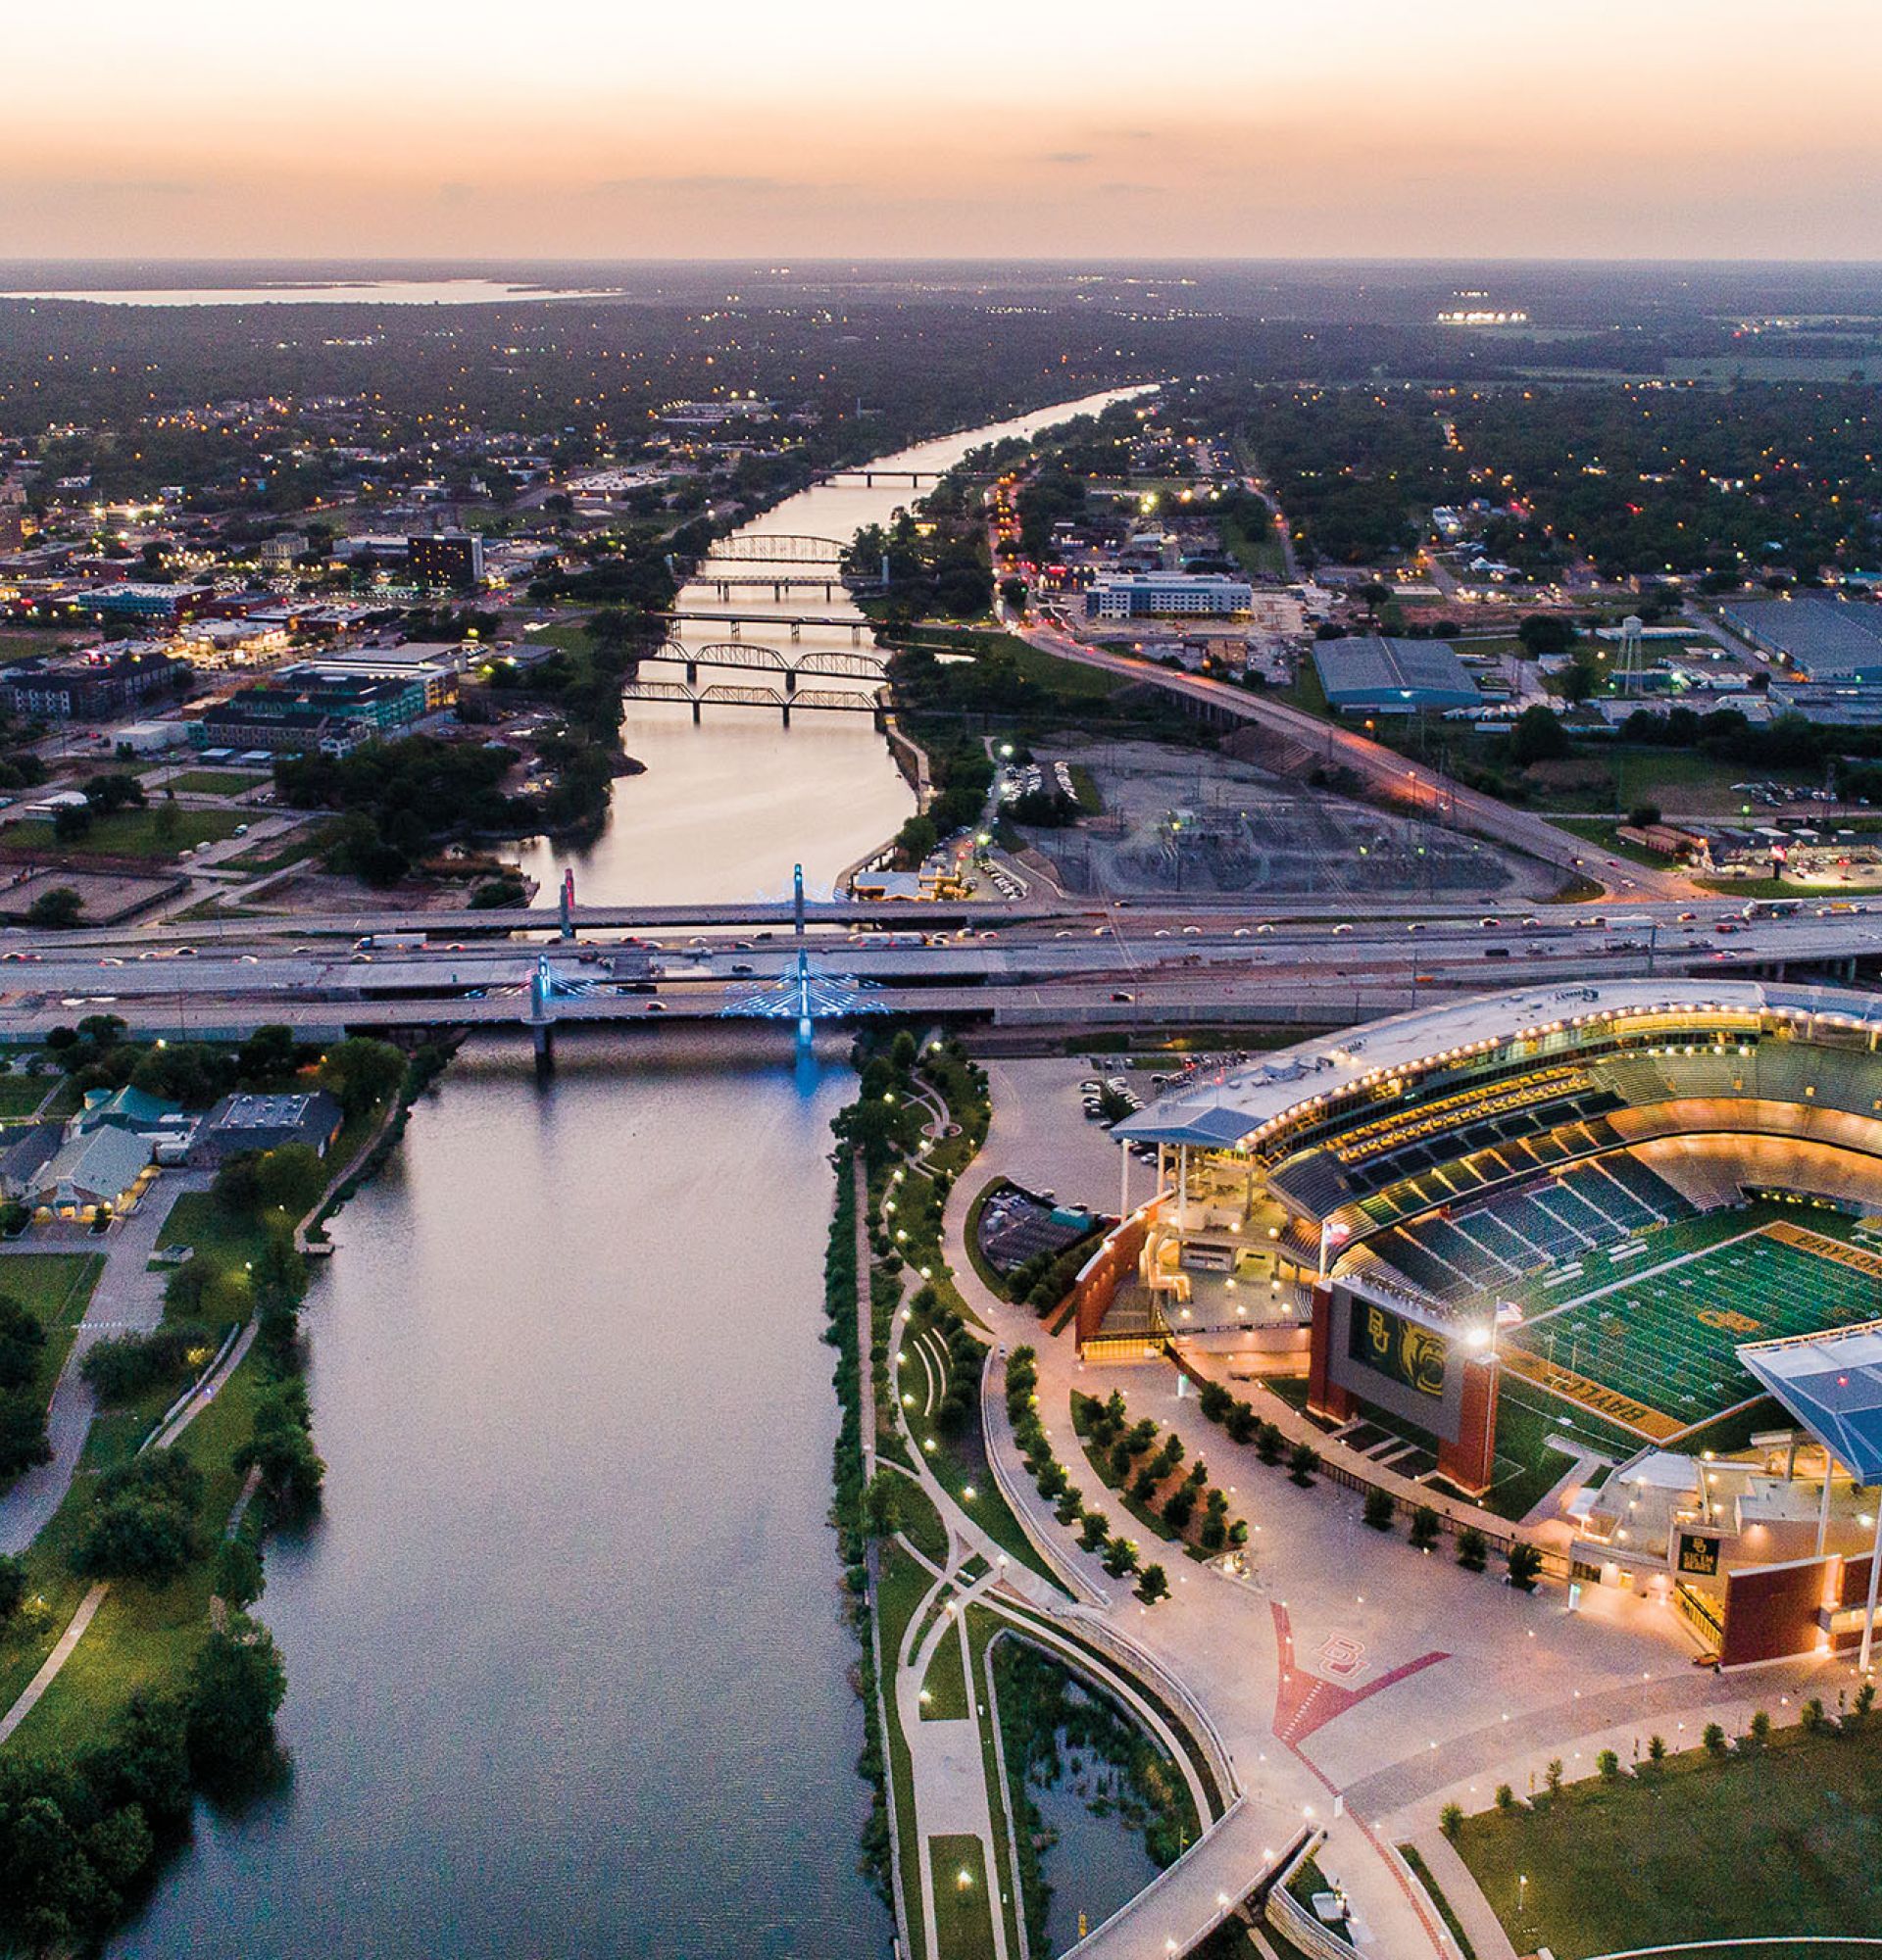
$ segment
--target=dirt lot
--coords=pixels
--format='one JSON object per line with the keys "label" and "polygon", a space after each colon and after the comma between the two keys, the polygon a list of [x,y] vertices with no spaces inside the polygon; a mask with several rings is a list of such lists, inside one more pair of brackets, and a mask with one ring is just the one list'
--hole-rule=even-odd
{"label": "dirt lot", "polygon": [[0,917],[20,921],[37,898],[58,887],[76,891],[83,906],[84,923],[109,924],[132,914],[181,888],[183,881],[173,874],[148,876],[61,866],[26,869],[0,866],[0,878],[9,881],[0,886]]}
{"label": "dirt lot", "polygon": [[1060,882],[1071,893],[1145,896],[1176,893],[1348,897],[1368,894],[1507,897],[1544,894],[1553,887],[1537,869],[1482,841],[1419,820],[1399,817],[1278,777],[1245,761],[1148,743],[1072,742],[1034,746],[1039,760],[1065,760],[1089,769],[1102,799],[1104,813],[1071,829],[1028,829],[1027,840],[1049,859]]}

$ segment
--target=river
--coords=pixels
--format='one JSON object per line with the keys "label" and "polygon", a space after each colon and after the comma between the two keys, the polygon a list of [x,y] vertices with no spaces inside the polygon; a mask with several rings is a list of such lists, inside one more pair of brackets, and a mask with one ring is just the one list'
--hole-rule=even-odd
{"label": "river", "polygon": [[[193,1838],[115,1952],[214,1960],[636,1955],[659,1960],[858,1960],[887,1952],[891,1921],[856,1869],[867,1791],[852,1770],[864,1739],[827,1513],[837,1412],[823,1332],[821,1263],[831,1200],[828,1123],[851,1090],[843,1044],[797,1064],[772,1030],[566,1042],[554,1080],[539,1085],[521,1045],[469,1049],[418,1108],[391,1164],[342,1213],[307,1308],[315,1437],[329,1469],[320,1520],[270,1544],[261,1613],[281,1644],[290,1683],[278,1729],[293,1770],[280,1791],[233,1816],[200,1808]],[[912,804],[867,715],[802,715],[788,733],[753,710],[635,716],[627,742],[650,770],[619,784],[610,827],[575,862],[585,898],[725,896],[784,888],[799,858],[820,884],[893,830]],[[841,537],[907,498],[907,487],[805,492],[763,527]],[[911,450],[901,467],[937,467],[1003,427]]]}
{"label": "river", "polygon": [[[914,808],[914,798],[868,715],[809,710],[795,714],[787,730],[775,710],[708,706],[698,726],[682,705],[630,703],[621,736],[626,753],[647,764],[646,774],[619,781],[604,829],[593,843],[577,847],[543,841],[521,853],[522,867],[552,896],[568,867],[575,870],[578,901],[599,904],[788,896],[794,861],[803,861],[813,891],[827,893],[838,873],[894,833]],[[908,484],[822,484],[793,496],[735,534],[790,534],[847,542],[862,525],[882,521],[920,493]],[[1097,411],[1124,391],[1112,391],[963,434],[936,439],[877,461],[880,468],[946,469],[976,446]],[[787,626],[766,627],[764,615],[861,616],[841,590],[826,604],[819,590],[775,603],[768,592],[738,594],[738,606],[762,616],[742,631],[747,643],[791,649]],[[795,651],[852,651],[848,628],[806,628]],[[693,584],[680,594],[680,610],[726,610],[711,588]],[[691,647],[729,639],[728,626],[688,624],[677,637]],[[764,675],[702,666],[701,680],[763,681]],[[682,668],[649,665],[648,676],[678,678]]]}

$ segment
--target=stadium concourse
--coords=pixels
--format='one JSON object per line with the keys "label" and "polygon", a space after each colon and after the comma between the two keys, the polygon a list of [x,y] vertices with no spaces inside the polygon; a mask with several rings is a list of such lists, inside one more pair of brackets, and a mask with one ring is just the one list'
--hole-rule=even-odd
{"label": "stadium concourse", "polygon": [[[1093,1362],[1176,1349],[1236,1380],[1261,1381],[1390,1477],[1492,1511],[1551,1545],[1571,1585],[1629,1589],[1669,1598],[1723,1665],[1869,1643],[1882,1533],[1863,1488],[1882,1481],[1882,1448],[1857,1449],[1823,1410],[1825,1371],[1810,1361],[1816,1344],[1857,1343],[1882,1400],[1882,999],[1831,988],[1671,979],[1522,989],[1386,1019],[1230,1069],[1194,1070],[1114,1134],[1158,1163],[1154,1195],[1124,1215],[1077,1279],[1076,1341]],[[1786,1389],[1808,1374],[1816,1398]]]}

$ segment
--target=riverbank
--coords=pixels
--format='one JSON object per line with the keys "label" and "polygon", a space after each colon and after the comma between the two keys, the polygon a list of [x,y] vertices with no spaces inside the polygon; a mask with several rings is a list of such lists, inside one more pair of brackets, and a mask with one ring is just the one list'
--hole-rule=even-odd
{"label": "riverbank", "polygon": [[[836,1507],[853,1592],[862,1592],[863,1693],[871,1711],[870,1743],[861,1767],[878,1794],[865,1848],[896,1909],[905,1952],[929,1960],[980,1953],[1018,1960],[1051,1914],[1041,1859],[1056,1836],[1035,1798],[1054,1783],[1060,1733],[1069,1722],[1086,1749],[1102,1741],[1113,1768],[1082,1796],[1080,1899],[1108,1914],[1143,1883],[1143,1848],[1119,1860],[1115,1889],[1105,1881],[1105,1830],[1142,1833],[1155,1871],[1222,1812],[1224,1786],[1172,1711],[1173,1698],[1136,1671],[1122,1642],[1101,1632],[1072,1601],[1080,1587],[1012,1508],[983,1396],[1005,1397],[1007,1423],[1026,1435],[1027,1467],[1043,1494],[1078,1504],[1032,1412],[1030,1349],[990,1355],[991,1335],[969,1320],[940,1239],[949,1194],[980,1149],[988,1117],[986,1078],[955,1044],[902,1033],[863,1048],[861,1095],[837,1121],[842,1144],[829,1307],[846,1413]],[[1020,1640],[1033,1659],[1007,1675],[1022,1706],[1015,1726],[1003,1709],[996,1669],[1003,1637]],[[1137,1588],[1146,1610],[1168,1589],[1147,1570]],[[874,1472],[864,1440],[873,1435]]]}
{"label": "riverbank", "polygon": [[[778,707],[751,692],[768,678],[743,667],[715,667],[708,654],[731,632],[730,623],[675,621],[674,636],[699,656],[698,684],[731,690],[700,704],[698,720],[685,701],[631,701],[621,732],[621,744],[649,766],[643,780],[617,786],[601,835],[565,845],[551,840],[522,852],[522,868],[549,890],[571,868],[584,898],[658,903],[787,889],[793,862],[801,862],[814,889],[828,890],[841,868],[868,860],[906,820],[919,784],[906,773],[914,758],[878,733],[867,713],[798,711],[785,727]],[[886,521],[916,495],[906,481],[867,487],[859,477],[801,490],[734,531],[820,538],[844,547],[862,527]],[[851,624],[804,622],[789,593],[774,601],[769,590],[739,600],[737,635],[748,649],[769,643],[798,659],[852,657]],[[1095,411],[1117,390],[1039,408],[1014,421],[937,437],[873,461],[884,470],[942,471],[968,449]],[[709,613],[732,610],[697,585],[681,593],[680,604]],[[833,618],[849,607],[817,608]]]}
{"label": "riverbank", "polygon": [[[285,1668],[266,1628],[248,1612],[263,1592],[262,1541],[271,1527],[311,1514],[323,1472],[311,1439],[299,1316],[308,1282],[303,1235],[352,1189],[436,1068],[407,1064],[381,1096],[361,1092],[335,1150],[336,1167],[294,1211],[181,1191],[170,1204],[160,1242],[189,1257],[171,1271],[160,1329],[92,1350],[114,1365],[95,1374],[100,1399],[72,1488],[24,1557],[29,1604],[0,1643],[0,1814],[36,1803],[63,1817],[79,1839],[63,1845],[36,1834],[8,1864],[0,1930],[27,1944],[99,1938],[186,1838],[193,1791],[229,1796],[264,1788],[278,1772],[272,1721],[285,1689]],[[157,1782],[129,1768],[156,1750],[171,1766]],[[171,1356],[191,1364],[179,1394]]]}

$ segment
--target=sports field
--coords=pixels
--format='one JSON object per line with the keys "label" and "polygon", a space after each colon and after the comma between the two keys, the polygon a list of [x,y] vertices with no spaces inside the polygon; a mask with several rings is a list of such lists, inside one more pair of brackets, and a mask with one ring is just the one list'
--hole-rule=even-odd
{"label": "sports field", "polygon": [[1809,1226],[1785,1217],[1741,1217],[1734,1236],[1696,1245],[1692,1241],[1717,1233],[1717,1220],[1699,1221],[1712,1232],[1688,1236],[1678,1228],[1655,1236],[1638,1268],[1506,1331],[1499,1345],[1507,1365],[1529,1380],[1655,1441],[1665,1441],[1750,1399],[1761,1392],[1737,1362],[1735,1348],[1744,1343],[1813,1333],[1882,1316],[1882,1258],[1861,1244],[1850,1244],[1848,1223],[1815,1213]]}

